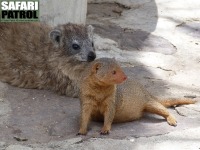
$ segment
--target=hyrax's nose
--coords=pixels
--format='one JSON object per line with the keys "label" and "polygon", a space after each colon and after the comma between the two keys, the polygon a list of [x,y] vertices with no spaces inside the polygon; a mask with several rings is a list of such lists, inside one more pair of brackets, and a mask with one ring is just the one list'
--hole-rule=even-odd
{"label": "hyrax's nose", "polygon": [[89,61],[89,62],[94,60],[96,58],[96,54],[95,53],[91,51],[92,52],[89,52],[87,60]]}

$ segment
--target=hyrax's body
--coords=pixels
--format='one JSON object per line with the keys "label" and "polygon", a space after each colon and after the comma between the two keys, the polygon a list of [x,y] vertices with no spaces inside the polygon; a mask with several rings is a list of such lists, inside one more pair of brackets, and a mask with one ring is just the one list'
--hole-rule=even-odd
{"label": "hyrax's body", "polygon": [[[102,59],[95,60],[88,69],[82,82],[80,90],[81,90],[80,96],[81,106],[81,123],[79,133],[83,135],[87,133],[87,126],[90,119],[100,121],[104,121],[104,125],[101,131],[102,134],[106,134],[110,132],[112,122],[125,122],[132,121],[138,119],[143,116],[144,111],[157,114],[162,116],[166,119],[169,124],[175,126],[176,124],[176,120],[168,111],[164,106],[168,107],[170,106],[182,104],[191,104],[196,102],[194,100],[186,99],[178,99],[160,100],[150,94],[141,84],[131,78],[126,80],[126,76],[120,67],[115,60],[106,58],[100,58]],[[120,83],[122,84],[115,86]],[[122,83],[125,79],[126,81]]]}
{"label": "hyrax's body", "polygon": [[6,82],[12,85],[20,87],[27,88],[50,89],[56,91],[61,94],[65,94],[69,96],[77,97],[79,93],[79,89],[77,86],[78,79],[85,67],[88,63],[88,61],[93,61],[95,58],[95,54],[92,41],[92,26],[85,27],[81,25],[71,24],[59,25],[53,29],[47,25],[39,23],[0,23],[0,81]]}

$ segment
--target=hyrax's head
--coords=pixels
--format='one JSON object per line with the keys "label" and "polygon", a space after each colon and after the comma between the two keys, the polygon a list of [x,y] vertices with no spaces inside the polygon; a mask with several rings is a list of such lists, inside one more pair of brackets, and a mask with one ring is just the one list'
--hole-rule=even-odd
{"label": "hyrax's head", "polygon": [[115,59],[107,58],[101,58],[94,61],[92,67],[92,75],[94,75],[95,79],[96,79],[101,83],[106,85],[110,85],[119,84],[126,80],[127,78],[127,77],[124,72],[123,72],[121,67],[120,67]]}
{"label": "hyrax's head", "polygon": [[63,51],[66,56],[74,56],[74,58],[80,61],[93,61],[96,57],[93,41],[93,27],[90,25],[86,27],[82,25],[78,25],[69,23],[70,24],[60,25],[58,26],[50,32],[50,37],[55,47]]}

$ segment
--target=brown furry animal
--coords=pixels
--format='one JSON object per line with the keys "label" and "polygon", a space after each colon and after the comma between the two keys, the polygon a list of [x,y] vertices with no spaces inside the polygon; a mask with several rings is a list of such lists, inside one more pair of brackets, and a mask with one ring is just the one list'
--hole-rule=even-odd
{"label": "brown furry animal", "polygon": [[[114,59],[102,58],[92,62],[91,66],[87,68],[80,89],[81,113],[81,120],[80,129],[78,134],[83,135],[87,134],[87,127],[90,119],[98,121],[104,121],[104,125],[101,131],[101,134],[108,134],[111,128],[112,122],[126,122],[135,120],[141,118],[144,112],[148,112],[152,113],[157,114],[164,117],[167,121],[169,125],[176,126],[176,120],[173,115],[169,113],[165,107],[174,106],[172,105],[192,104],[196,102],[196,101],[189,99],[171,99],[161,100],[157,98],[152,95],[139,83],[135,80],[131,79],[126,80],[126,76],[120,67]],[[116,86],[116,84],[122,83],[125,79],[126,81],[122,84]]]}
{"label": "brown furry animal", "polygon": [[66,94],[67,96],[76,97],[79,95],[79,89],[77,86],[78,79],[87,65],[89,61],[93,61],[96,56],[94,49],[92,37],[92,26],[86,27],[82,25],[71,24],[59,25],[53,29],[47,25],[40,23],[0,23],[0,81],[6,82],[12,85],[20,87],[26,88],[49,89],[57,92],[61,94]]}

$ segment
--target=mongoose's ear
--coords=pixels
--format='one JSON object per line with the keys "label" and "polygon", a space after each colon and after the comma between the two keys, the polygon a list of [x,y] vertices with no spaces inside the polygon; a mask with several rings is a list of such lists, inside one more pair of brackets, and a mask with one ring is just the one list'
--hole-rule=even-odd
{"label": "mongoose's ear", "polygon": [[87,28],[88,36],[91,41],[93,41],[93,35],[94,27],[92,25],[88,25]]}
{"label": "mongoose's ear", "polygon": [[98,62],[94,64],[92,68],[92,71],[96,73],[101,66],[101,63]]}
{"label": "mongoose's ear", "polygon": [[55,29],[51,31],[49,35],[51,40],[56,44],[59,44],[60,43],[61,35],[61,31],[57,29]]}

